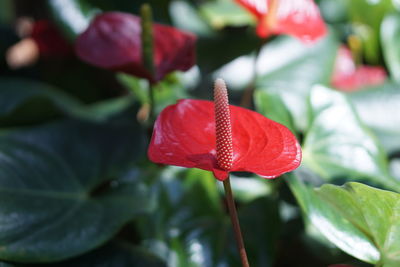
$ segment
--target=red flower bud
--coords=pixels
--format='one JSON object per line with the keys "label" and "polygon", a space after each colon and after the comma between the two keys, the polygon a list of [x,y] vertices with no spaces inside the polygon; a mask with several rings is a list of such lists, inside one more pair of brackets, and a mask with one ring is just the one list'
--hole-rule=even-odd
{"label": "red flower bud", "polygon": [[78,38],[76,42],[76,53],[83,61],[102,68],[123,72],[147,79],[153,82],[159,81],[167,74],[176,70],[186,71],[195,64],[195,44],[196,38],[193,34],[181,31],[172,27],[159,24],[153,24],[154,46],[154,59],[155,73],[153,76],[144,66],[142,58],[141,35],[141,26],[139,17],[127,13],[117,12],[110,12],[97,15],[89,26]]}

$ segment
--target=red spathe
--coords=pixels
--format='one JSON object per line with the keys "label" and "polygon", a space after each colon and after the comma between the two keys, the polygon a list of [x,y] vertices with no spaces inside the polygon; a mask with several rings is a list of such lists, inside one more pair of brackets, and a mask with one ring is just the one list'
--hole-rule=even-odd
{"label": "red spathe", "polygon": [[212,171],[217,179],[222,180],[227,179],[229,171],[245,171],[255,173],[266,178],[274,178],[286,172],[292,171],[298,167],[301,161],[301,149],[295,137],[286,127],[250,110],[230,105],[233,143],[233,161],[232,168],[228,171],[219,168],[216,159],[216,142],[214,112],[214,103],[210,101],[185,99],[187,100],[180,100],[177,104],[169,106],[162,111],[156,121],[148,153],[150,160],[154,162],[191,168],[192,167]]}
{"label": "red spathe", "polygon": [[273,34],[285,34],[293,36],[305,42],[311,42],[315,41],[326,34],[326,27],[324,22],[321,17],[318,7],[313,0],[235,0],[241,5],[254,15],[258,21],[257,30],[258,36],[265,38]]}
{"label": "red spathe", "polygon": [[77,39],[75,49],[79,58],[86,62],[99,67],[123,72],[147,79],[153,82],[159,81],[167,74],[173,71],[178,70],[185,71],[191,68],[195,63],[195,46],[196,38],[193,34],[179,30],[173,27],[153,23],[154,50],[154,58],[155,74],[153,77],[145,68],[142,61],[141,30],[141,18],[127,13],[117,12],[109,12],[98,15],[84,32]]}

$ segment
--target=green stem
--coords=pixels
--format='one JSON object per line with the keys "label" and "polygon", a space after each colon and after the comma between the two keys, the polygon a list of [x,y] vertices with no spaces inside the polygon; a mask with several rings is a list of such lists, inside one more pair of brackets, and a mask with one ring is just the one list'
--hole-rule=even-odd
{"label": "green stem", "polygon": [[224,189],[225,190],[226,200],[233,228],[237,245],[239,252],[242,264],[243,267],[250,267],[247,257],[242,235],[239,222],[235,204],[231,187],[230,183],[230,179],[229,177],[223,181]]}
{"label": "green stem", "polygon": [[[153,80],[155,75],[154,58],[153,60],[154,50],[153,34],[152,15],[152,10],[149,4],[143,4],[140,11],[141,17],[141,24],[142,30],[141,34],[142,46],[142,55],[143,63],[146,69],[150,74]],[[149,117],[152,121],[154,113],[154,94],[153,90],[154,81],[149,79],[149,89],[148,91],[149,93],[150,111]]]}

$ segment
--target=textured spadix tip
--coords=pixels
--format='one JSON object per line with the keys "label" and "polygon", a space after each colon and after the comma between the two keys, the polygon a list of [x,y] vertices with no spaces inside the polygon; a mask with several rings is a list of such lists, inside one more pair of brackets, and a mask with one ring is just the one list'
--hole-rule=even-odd
{"label": "textured spadix tip", "polygon": [[214,104],[215,114],[216,136],[216,146],[217,162],[220,168],[224,170],[231,170],[233,163],[233,149],[232,134],[230,113],[227,90],[224,80],[220,79],[215,80],[214,89]]}
{"label": "textured spadix tip", "polygon": [[221,78],[217,78],[214,83],[214,90],[216,90],[218,88],[220,91],[221,89],[226,91],[227,89],[226,90],[226,85],[225,81]]}

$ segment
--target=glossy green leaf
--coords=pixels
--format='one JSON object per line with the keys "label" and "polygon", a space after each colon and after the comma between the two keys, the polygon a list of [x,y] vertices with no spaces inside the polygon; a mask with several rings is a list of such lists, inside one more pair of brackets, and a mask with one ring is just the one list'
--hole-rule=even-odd
{"label": "glossy green leaf", "polygon": [[384,19],[381,25],[380,33],[381,35],[380,41],[381,40],[382,49],[385,61],[388,67],[391,77],[398,82],[400,82],[400,49],[398,45],[400,41],[400,13],[394,13],[392,14],[388,14]]}
{"label": "glossy green leaf", "polygon": [[[327,202],[309,186],[303,182],[308,179],[309,173],[304,170],[298,170],[288,175],[286,180],[300,205],[307,219],[317,229],[330,241],[338,247],[349,254],[357,258],[367,262],[374,263],[378,262],[380,258],[380,254],[374,243],[370,238],[369,234],[365,232],[349,218],[345,217],[335,208],[334,203]],[[342,207],[338,205],[337,208],[348,209],[350,211],[351,207],[347,205]],[[356,203],[350,202],[349,205],[353,205]]]}
{"label": "glossy green leaf", "polygon": [[324,200],[332,207],[336,208],[340,214],[361,230],[368,234],[380,252],[380,262],[385,266],[398,266],[400,263],[400,241],[400,195],[393,192],[381,190],[358,183],[348,183],[342,187],[330,185],[325,185],[317,191],[319,198]]}
{"label": "glossy green leaf", "polygon": [[124,97],[107,100],[90,105],[85,105],[82,102],[52,86],[42,83],[30,80],[9,78],[2,78],[0,81],[0,125],[5,126],[16,125],[39,122],[54,118],[63,115],[95,121],[103,121],[115,115],[128,108],[132,105],[133,101],[132,97]]}
{"label": "glossy green leaf", "polygon": [[[307,103],[308,96],[311,88],[314,84],[328,84],[330,80],[338,43],[332,35],[330,35],[317,43],[312,45],[304,45],[299,41],[289,37],[283,37],[277,39],[265,46],[261,52],[257,67],[259,74],[256,85],[255,103],[257,104],[256,109],[263,108],[260,104],[262,99],[266,99],[271,102],[279,96],[290,112],[295,124],[298,129],[306,129],[308,124]],[[275,111],[269,108],[267,116],[283,118],[287,121],[287,115],[282,114],[282,109]],[[279,114],[273,115],[276,111]]]}
{"label": "glossy green leaf", "polygon": [[49,262],[69,258],[95,248],[109,239],[128,221],[139,214],[147,212],[151,207],[149,200],[149,191],[140,179],[140,172],[128,170],[143,152],[143,138],[140,130],[131,119],[122,118],[112,123],[103,125],[72,121],[67,121],[45,125],[31,129],[2,132],[0,139],[0,241],[0,259],[22,262]]}
{"label": "glossy green leaf", "polygon": [[310,105],[313,116],[312,123],[305,137],[303,152],[303,163],[326,179],[344,178],[349,179],[365,179],[374,182],[392,189],[400,191],[400,183],[389,175],[386,155],[380,145],[365,126],[361,122],[346,97],[341,93],[319,85],[313,88],[310,95]]}
{"label": "glossy green leaf", "polygon": [[384,147],[387,152],[392,153],[400,150],[400,112],[399,108],[400,98],[400,86],[397,84],[388,82],[388,83],[378,87],[360,91],[348,95],[354,105],[362,121],[373,130]]}

